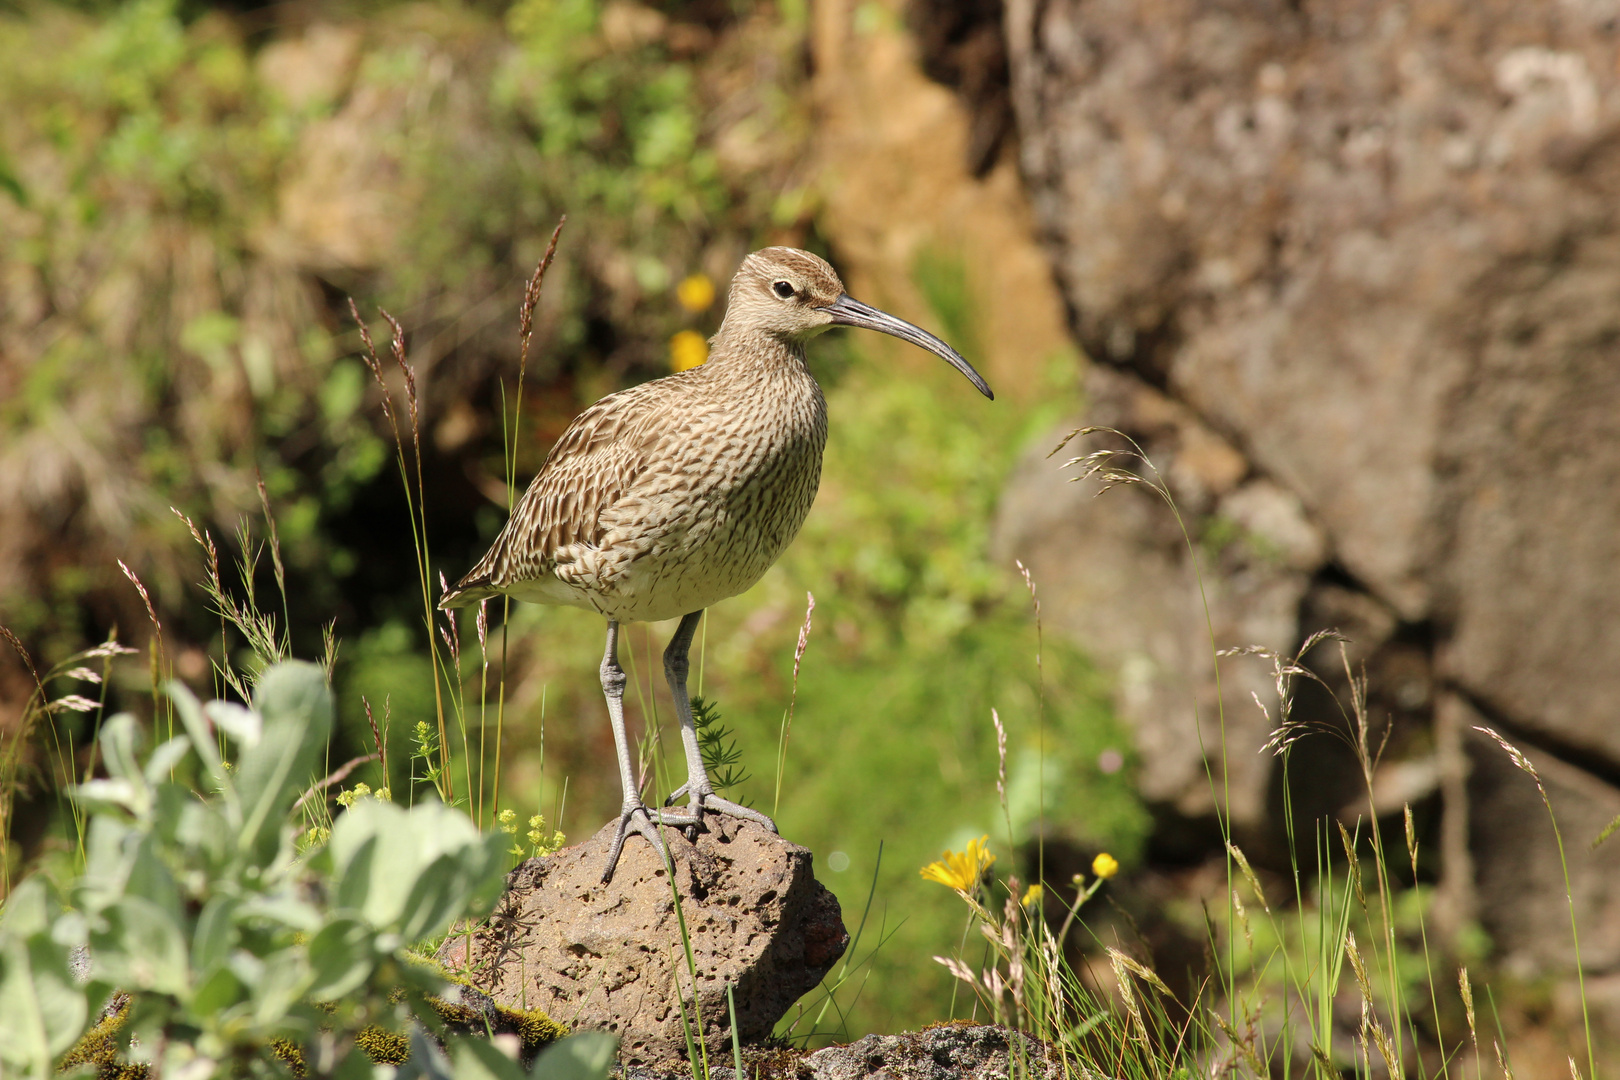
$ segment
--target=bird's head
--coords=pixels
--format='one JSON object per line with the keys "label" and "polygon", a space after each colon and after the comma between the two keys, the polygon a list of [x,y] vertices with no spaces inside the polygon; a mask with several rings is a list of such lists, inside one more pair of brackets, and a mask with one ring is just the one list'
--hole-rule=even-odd
{"label": "bird's head", "polygon": [[856,326],[889,334],[933,352],[966,376],[987,398],[994,398],[986,382],[958,352],[939,338],[910,323],[853,299],[846,293],[838,275],[828,263],[812,253],[793,248],[771,247],[747,255],[733,279],[722,334],[729,330],[760,332],[799,343],[835,326]]}

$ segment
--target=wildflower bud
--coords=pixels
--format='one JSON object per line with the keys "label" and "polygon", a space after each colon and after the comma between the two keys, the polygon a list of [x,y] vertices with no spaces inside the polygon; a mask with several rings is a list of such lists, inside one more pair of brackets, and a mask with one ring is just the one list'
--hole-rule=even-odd
{"label": "wildflower bud", "polygon": [[705,274],[697,273],[689,276],[680,282],[676,290],[677,301],[686,311],[696,314],[707,310],[716,300],[716,291],[713,281]]}
{"label": "wildflower bud", "polygon": [[1105,852],[1097,855],[1092,864],[1092,871],[1100,879],[1106,880],[1114,876],[1119,871],[1119,862],[1110,854]]}
{"label": "wildflower bud", "polygon": [[669,345],[670,363],[671,371],[682,372],[701,365],[706,361],[708,354],[708,344],[703,335],[693,330],[688,329],[679,331],[671,337]]}

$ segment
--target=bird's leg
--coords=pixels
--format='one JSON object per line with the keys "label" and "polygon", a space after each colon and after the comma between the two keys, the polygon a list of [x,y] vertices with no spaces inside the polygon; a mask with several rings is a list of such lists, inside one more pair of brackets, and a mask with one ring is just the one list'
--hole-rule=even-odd
{"label": "bird's leg", "polygon": [[688,835],[693,836],[705,810],[726,814],[754,822],[776,833],[776,826],[767,816],[714,794],[702,757],[695,721],[687,688],[690,646],[703,612],[699,610],[684,616],[664,653],[664,666],[680,724],[688,771],[687,783],[670,798],[685,792],[696,820]]}
{"label": "bird's leg", "polygon": [[609,619],[605,652],[600,671],[602,688],[607,701],[615,743],[622,788],[621,813],[618,828],[602,879],[603,884],[611,881],[627,835],[631,832],[639,833],[650,841],[666,864],[670,863],[670,855],[658,829],[659,822],[680,826],[696,824],[697,816],[658,814],[649,810],[642,801],[633,777],[623,710],[623,696],[627,678],[617,659],[618,621]]}

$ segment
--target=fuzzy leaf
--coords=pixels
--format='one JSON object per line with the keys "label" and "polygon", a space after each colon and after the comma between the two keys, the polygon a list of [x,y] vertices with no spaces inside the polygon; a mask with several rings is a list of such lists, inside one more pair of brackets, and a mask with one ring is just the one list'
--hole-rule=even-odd
{"label": "fuzzy leaf", "polygon": [[614,1063],[619,1039],[607,1032],[591,1031],[570,1036],[545,1049],[534,1062],[529,1075],[538,1080],[604,1080]]}

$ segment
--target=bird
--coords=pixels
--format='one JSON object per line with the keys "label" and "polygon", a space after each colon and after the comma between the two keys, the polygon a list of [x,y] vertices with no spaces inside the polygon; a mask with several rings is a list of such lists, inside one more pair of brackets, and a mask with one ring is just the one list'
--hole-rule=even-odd
{"label": "bird", "polygon": [[[705,768],[686,684],[690,646],[704,609],[750,588],[771,567],[802,526],[817,492],[829,421],[823,392],[807,366],[806,343],[837,325],[871,329],[913,343],[941,357],[993,401],[990,386],[961,354],[930,332],[850,297],[833,267],[813,252],[770,246],[744,257],[730,285],[726,312],[704,364],[607,395],[578,415],[557,441],[486,554],[438,602],[442,609],[465,607],[502,594],[518,601],[591,609],[606,618],[608,632],[599,674],[615,741],[622,796],[618,825],[602,881],[610,882],[628,834],[642,835],[668,860],[659,825],[685,829],[694,839],[707,814],[729,815],[777,832],[769,816],[716,795]],[[644,805],[632,772],[622,707],[627,678],[616,656],[620,626],[631,621],[655,622],[680,618],[662,659],[680,725],[688,777],[659,810]],[[666,808],[684,794],[685,807]]]}

